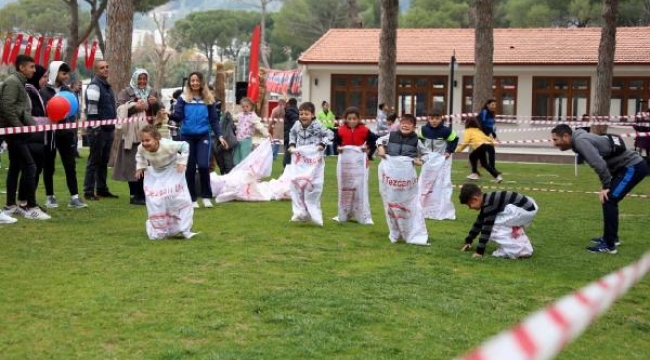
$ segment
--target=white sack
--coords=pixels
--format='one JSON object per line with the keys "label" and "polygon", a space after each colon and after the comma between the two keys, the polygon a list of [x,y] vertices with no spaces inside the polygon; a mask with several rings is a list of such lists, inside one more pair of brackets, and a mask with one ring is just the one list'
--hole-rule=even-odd
{"label": "white sack", "polygon": [[427,160],[422,166],[419,179],[419,189],[423,211],[426,219],[443,220],[455,220],[455,208],[451,199],[453,190],[453,186],[451,182],[451,169],[452,157],[446,158],[442,154],[433,153],[429,155]]}
{"label": "white sack", "polygon": [[290,188],[292,203],[292,216],[291,221],[310,221],[318,225],[323,226],[323,221],[320,200],[323,189],[324,179],[324,166],[323,151],[318,150],[315,145],[306,145],[295,148],[292,154],[292,165],[291,184]]}
{"label": "white sack", "polygon": [[411,244],[424,245],[428,244],[428,235],[419,197],[417,173],[413,164],[413,159],[405,156],[386,156],[380,163],[378,168],[379,188],[385,211],[386,218],[390,232],[388,237],[392,243],[402,239]]}
{"label": "white sack", "polygon": [[512,204],[507,204],[503,212],[497,215],[490,238],[490,240],[495,242],[498,247],[492,254],[494,256],[514,259],[524,257],[531,257],[533,250],[530,240],[523,229],[531,223],[538,210],[537,205],[535,211],[527,211]]}
{"label": "white sack", "polygon": [[368,178],[367,155],[361,146],[343,146],[338,156],[337,176],[338,184],[338,212],[337,221],[344,222],[351,220],[356,221],[361,224],[373,224],[370,209],[368,194]]}
{"label": "white sack", "polygon": [[194,211],[189,191],[186,183],[185,174],[177,171],[173,165],[161,170],[157,170],[151,167],[147,167],[144,178],[144,188],[148,217],[146,224],[146,228],[147,234],[151,240],[156,240],[189,233],[192,227]]}

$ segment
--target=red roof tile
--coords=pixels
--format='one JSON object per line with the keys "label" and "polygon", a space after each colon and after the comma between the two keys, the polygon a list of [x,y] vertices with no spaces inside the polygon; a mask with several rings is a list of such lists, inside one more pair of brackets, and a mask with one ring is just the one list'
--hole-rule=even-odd
{"label": "red roof tile", "polygon": [[[597,64],[601,28],[550,28],[494,29],[494,65],[520,64]],[[397,64],[448,64],[455,49],[457,61],[463,64],[474,63],[474,29],[398,29],[397,42]],[[340,63],[377,64],[379,55],[379,29],[331,29],[300,56],[299,62],[303,64],[316,63]],[[617,32],[617,43],[615,62],[621,64],[650,64],[650,27],[618,27]]]}

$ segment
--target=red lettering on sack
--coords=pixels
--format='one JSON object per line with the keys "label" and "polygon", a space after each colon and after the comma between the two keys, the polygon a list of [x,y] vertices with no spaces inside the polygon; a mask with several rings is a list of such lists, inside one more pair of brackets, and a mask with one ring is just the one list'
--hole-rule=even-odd
{"label": "red lettering on sack", "polygon": [[412,179],[407,180],[399,179],[395,179],[388,176],[384,173],[382,173],[382,182],[391,187],[394,187],[402,189],[408,188],[418,184],[418,180],[417,176]]}

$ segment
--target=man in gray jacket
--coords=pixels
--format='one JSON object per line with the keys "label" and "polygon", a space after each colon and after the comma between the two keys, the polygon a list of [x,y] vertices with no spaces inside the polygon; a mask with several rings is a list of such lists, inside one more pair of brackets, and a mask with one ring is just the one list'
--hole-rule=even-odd
{"label": "man in gray jacket", "polygon": [[[5,216],[23,215],[26,219],[43,220],[51,219],[49,215],[42,211],[36,202],[35,194],[36,182],[36,164],[30,152],[28,145],[28,134],[7,134],[5,139],[7,143],[10,163],[7,175],[7,186],[6,206],[2,209]],[[36,69],[34,59],[25,55],[18,55],[15,61],[15,72],[8,77],[2,84],[0,88],[0,128],[15,128],[36,124],[31,114],[31,103],[25,88],[26,81],[34,75]],[[22,207],[16,202],[19,174],[25,178],[25,195],[27,203]]]}
{"label": "man in gray jacket", "polygon": [[582,156],[598,175],[602,185],[599,194],[599,198],[602,204],[604,225],[603,236],[591,240],[596,244],[586,248],[592,252],[601,252],[613,254],[617,254],[617,247],[620,243],[618,236],[618,228],[619,218],[618,204],[648,173],[648,165],[641,156],[632,150],[626,149],[625,144],[619,136],[613,135],[597,135],[589,133],[582,129],[572,130],[567,124],[562,124],[555,127],[552,131],[553,145],[564,151],[570,149]]}

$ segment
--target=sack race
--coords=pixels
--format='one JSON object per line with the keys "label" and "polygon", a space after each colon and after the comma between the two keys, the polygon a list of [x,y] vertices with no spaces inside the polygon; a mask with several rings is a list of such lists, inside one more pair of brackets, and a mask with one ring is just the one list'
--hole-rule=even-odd
{"label": "sack race", "polygon": [[161,170],[157,170],[151,167],[147,167],[144,178],[144,187],[148,217],[146,224],[146,231],[149,239],[154,240],[162,239],[173,236],[182,235],[190,233],[193,221],[193,216],[194,210],[192,206],[192,202],[184,173],[179,173],[174,166],[169,166]]}
{"label": "sack race", "polygon": [[337,174],[338,188],[338,212],[337,221],[344,222],[351,220],[355,221],[361,224],[374,224],[371,216],[368,193],[368,177],[367,156],[365,151],[359,146],[344,146],[338,156]]}
{"label": "sack race", "polygon": [[[493,256],[513,259],[520,258],[524,258],[532,256],[533,250],[530,240],[526,234],[524,228],[530,224],[538,211],[537,205],[535,204],[536,209],[532,211],[528,211],[509,203],[504,209],[504,211],[498,214],[489,240],[496,242],[498,247],[492,254]],[[535,202],[529,197],[531,201]]]}
{"label": "sack race", "polygon": [[324,166],[323,151],[318,150],[315,145],[304,145],[296,148],[292,154],[291,181],[290,192],[291,190],[292,208],[293,214],[291,220],[303,222],[310,221],[318,225],[323,226],[323,221],[320,200],[323,189],[324,179]]}
{"label": "sack race", "polygon": [[389,229],[389,240],[394,243],[401,239],[405,240],[408,244],[428,245],[428,236],[418,190],[418,179],[412,158],[403,156],[387,156],[380,163],[378,168],[379,188]]}
{"label": "sack race", "polygon": [[455,220],[455,208],[451,199],[453,190],[453,186],[451,182],[451,172],[452,156],[446,159],[443,155],[435,153],[429,155],[427,160],[422,166],[419,178],[419,187],[420,197],[425,219],[444,220]]}
{"label": "sack race", "polygon": [[265,194],[272,200],[291,200],[291,177],[293,174],[293,164],[287,164],[283,173],[278,179],[272,179],[267,182],[262,182],[258,183],[258,187],[261,193]]}

